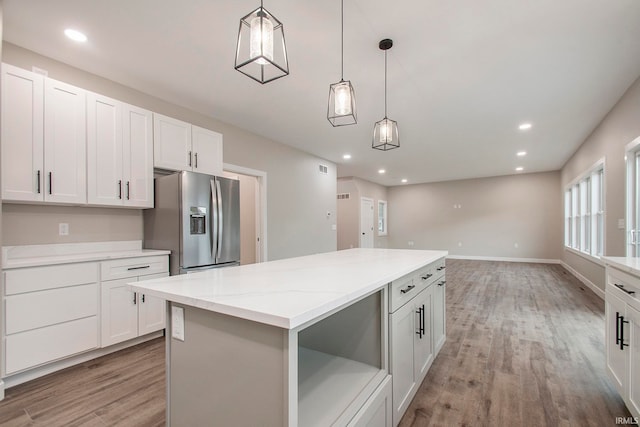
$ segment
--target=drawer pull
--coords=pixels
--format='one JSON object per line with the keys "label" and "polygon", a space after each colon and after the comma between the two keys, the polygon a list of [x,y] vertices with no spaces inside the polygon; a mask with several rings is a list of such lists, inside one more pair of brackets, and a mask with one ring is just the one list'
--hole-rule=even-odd
{"label": "drawer pull", "polygon": [[145,303],[145,294],[142,294],[142,303]]}
{"label": "drawer pull", "polygon": [[415,285],[410,285],[408,286],[406,287],[408,288],[402,289],[399,291],[403,294],[410,292],[414,287],[415,289]]}
{"label": "drawer pull", "polygon": [[628,347],[630,345],[624,343],[624,324],[628,324],[630,322],[624,320],[624,316],[620,316],[619,312],[616,312],[616,344],[620,344],[619,345],[620,350],[624,350],[624,347]]}
{"label": "drawer pull", "polygon": [[419,326],[418,331],[415,333],[420,336],[419,337],[421,340],[425,334],[425,317],[424,319],[425,308],[424,303],[417,311],[416,309],[416,314],[418,314]]}
{"label": "drawer pull", "polygon": [[426,280],[430,278],[430,276],[431,278],[433,274],[429,273],[430,274],[427,274],[421,277],[422,280]]}
{"label": "drawer pull", "polygon": [[438,271],[444,270],[446,267],[447,266],[440,266],[442,267],[438,267],[437,270]]}
{"label": "drawer pull", "polygon": [[630,295],[636,294],[635,293],[635,291],[630,291],[625,289],[623,285],[614,284],[614,286],[620,289],[626,293]]}
{"label": "drawer pull", "polygon": [[145,269],[150,268],[150,265],[145,265],[147,266],[143,266],[131,267],[127,268],[128,271],[135,270]]}
{"label": "drawer pull", "polygon": [[135,291],[133,294],[133,304],[136,305],[137,303],[137,294]]}
{"label": "drawer pull", "polygon": [[444,281],[439,282],[438,285],[439,286],[444,286],[446,283],[446,281],[442,280]]}

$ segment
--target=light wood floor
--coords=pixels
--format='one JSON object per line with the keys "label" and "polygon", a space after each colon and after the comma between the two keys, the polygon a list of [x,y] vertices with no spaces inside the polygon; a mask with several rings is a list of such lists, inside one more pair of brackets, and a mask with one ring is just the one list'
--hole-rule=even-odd
{"label": "light wood floor", "polygon": [[[630,416],[605,374],[604,345],[604,303],[561,267],[549,265],[450,260],[447,264],[447,340],[400,425],[404,426],[614,426],[616,416]],[[4,401],[0,402],[0,426],[149,426],[164,425],[165,392],[164,345],[161,338],[145,344],[74,367],[8,390]]]}
{"label": "light wood floor", "polygon": [[604,302],[559,265],[453,260],[447,260],[447,340],[400,424],[401,427],[416,426],[614,426],[617,416],[630,416],[623,402],[606,377],[604,345]]}

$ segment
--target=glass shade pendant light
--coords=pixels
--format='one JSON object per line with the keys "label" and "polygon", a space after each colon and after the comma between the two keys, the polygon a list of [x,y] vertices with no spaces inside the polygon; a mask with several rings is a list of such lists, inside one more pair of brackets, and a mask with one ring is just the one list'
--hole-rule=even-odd
{"label": "glass shade pendant light", "polygon": [[372,148],[385,151],[400,147],[397,122],[388,118],[387,115],[387,52],[393,45],[392,39],[384,39],[379,42],[379,48],[385,52],[385,76],[384,80],[385,92],[385,115],[383,119],[375,123],[373,137]]}
{"label": "glass shade pendant light", "polygon": [[235,63],[235,69],[256,81],[263,84],[285,76],[289,74],[289,69],[284,35],[283,24],[264,8],[262,1],[260,7],[243,17],[240,21]]}
{"label": "glass shade pendant light", "polygon": [[347,125],[356,124],[357,120],[354,89],[350,81],[344,81],[344,0],[341,0],[341,81],[330,85],[327,118],[334,127]]}

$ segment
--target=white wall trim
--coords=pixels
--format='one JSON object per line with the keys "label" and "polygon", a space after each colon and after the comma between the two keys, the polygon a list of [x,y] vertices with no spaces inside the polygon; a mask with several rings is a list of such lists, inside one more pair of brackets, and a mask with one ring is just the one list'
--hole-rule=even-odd
{"label": "white wall trim", "polygon": [[576,270],[566,263],[560,260],[561,265],[574,276],[584,284],[592,291],[603,300],[605,299],[605,292],[584,276]]}
{"label": "white wall trim", "polygon": [[604,267],[605,265],[604,261],[599,257],[594,256],[589,254],[575,249],[570,247],[565,246],[564,249],[566,251],[581,257],[593,263],[601,266]]}
{"label": "white wall trim", "polygon": [[0,385],[2,388],[2,397],[4,394],[4,386],[8,389],[15,386],[66,368],[130,347],[162,336],[162,331],[158,331],[150,334],[127,341],[107,347],[97,349],[53,362],[8,376],[4,378],[5,385]]}
{"label": "white wall trim", "polygon": [[2,401],[4,399],[5,395],[5,387],[4,382],[0,380],[0,401]]}
{"label": "white wall trim", "polygon": [[529,263],[557,264],[561,264],[561,261],[557,259],[550,259],[528,258],[497,257],[483,256],[476,256],[454,255],[447,255],[447,259],[475,260],[490,261],[514,262]]}
{"label": "white wall trim", "polygon": [[223,170],[230,172],[256,177],[258,186],[260,215],[257,231],[262,244],[260,245],[261,251],[258,262],[265,262],[268,260],[267,235],[267,172],[227,163],[223,163]]}

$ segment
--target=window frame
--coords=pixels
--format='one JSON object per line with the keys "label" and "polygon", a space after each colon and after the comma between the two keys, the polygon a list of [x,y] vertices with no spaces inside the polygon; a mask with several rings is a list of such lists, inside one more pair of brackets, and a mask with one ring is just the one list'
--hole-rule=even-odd
{"label": "window frame", "polygon": [[[377,207],[377,212],[378,222],[377,226],[378,236],[386,236],[388,233],[388,202],[385,200],[378,200]],[[380,216],[382,207],[382,216]]]}
{"label": "window frame", "polygon": [[605,255],[605,214],[606,201],[605,187],[605,159],[601,158],[583,173],[566,185],[563,192],[564,220],[564,246],[565,250],[575,253],[601,265],[601,257]]}

